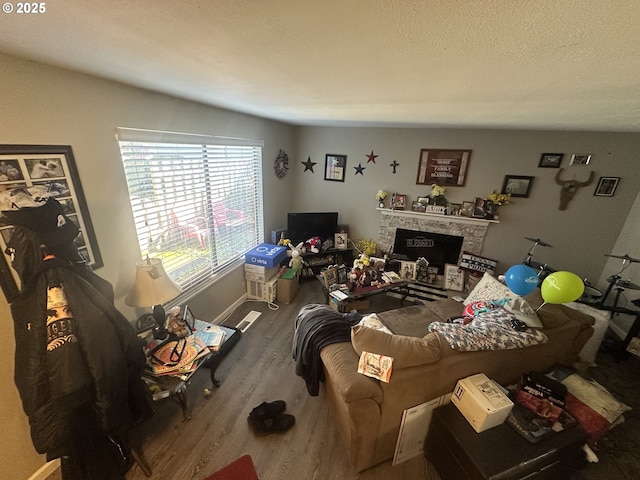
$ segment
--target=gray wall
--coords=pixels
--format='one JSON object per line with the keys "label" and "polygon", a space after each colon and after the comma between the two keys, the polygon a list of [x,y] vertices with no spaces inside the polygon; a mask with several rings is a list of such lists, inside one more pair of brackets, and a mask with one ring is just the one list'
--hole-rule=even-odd
{"label": "gray wall", "polygon": [[[283,213],[290,208],[293,176],[278,180],[273,173],[273,162],[280,148],[295,157],[294,128],[283,124],[197,104],[76,73],[22,60],[0,54],[0,103],[3,107],[0,134],[0,144],[55,144],[72,146],[83,188],[105,266],[95,272],[114,284],[118,308],[132,320],[141,312],[126,306],[123,300],[133,280],[136,262],[140,255],[128,199],[128,194],[114,129],[122,126],[260,139],[264,140],[265,228],[269,230],[281,224]],[[0,312],[7,328],[0,338],[0,351],[4,352],[5,365],[0,374],[0,408],[3,412],[4,434],[0,439],[0,470],[2,478],[27,479],[45,460],[36,454],[30,440],[28,426],[13,380],[13,331],[9,307],[1,294]],[[212,320],[225,313],[245,292],[244,275],[241,267],[189,302],[195,314],[206,320]]]}
{"label": "gray wall", "polygon": [[[375,196],[378,189],[406,194],[409,202],[429,193],[430,187],[416,184],[419,154],[421,148],[473,150],[465,187],[447,187],[446,197],[450,201],[460,203],[478,196],[485,197],[492,191],[501,189],[505,174],[535,176],[530,198],[514,198],[513,203],[500,207],[500,223],[490,225],[482,254],[499,261],[499,269],[502,273],[510,266],[523,260],[531,244],[525,237],[538,237],[551,244],[553,248],[537,247],[534,258],[559,270],[569,270],[602,287],[601,273],[607,260],[606,254],[628,254],[640,258],[637,225],[625,233],[628,239],[623,246],[615,244],[638,194],[640,179],[638,156],[640,149],[640,135],[631,133],[603,133],[442,129],[347,128],[306,127],[299,129],[297,150],[301,159],[317,162],[313,174],[298,163],[294,208],[302,211],[335,210],[340,212],[340,222],[351,225],[351,237],[376,238],[379,218]],[[553,181],[558,169],[538,168],[540,156],[546,152],[565,153],[563,178],[587,179],[591,170],[596,171],[594,183],[579,190],[566,211],[559,211],[560,186]],[[325,153],[347,154],[347,170],[345,183],[324,181]],[[621,180],[613,198],[593,196],[599,176],[619,176]],[[588,166],[568,166],[571,153],[591,153],[593,158]],[[627,272],[640,281],[640,264],[636,264]],[[372,151],[379,156],[374,163],[368,162],[367,155]],[[400,164],[394,176],[390,163],[395,160]],[[365,169],[362,176],[354,168],[360,163]]]}

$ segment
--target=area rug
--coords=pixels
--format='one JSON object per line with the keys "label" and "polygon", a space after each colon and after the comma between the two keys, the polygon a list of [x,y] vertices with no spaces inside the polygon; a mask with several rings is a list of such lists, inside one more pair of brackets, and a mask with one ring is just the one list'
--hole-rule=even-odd
{"label": "area rug", "polygon": [[244,455],[203,480],[259,480],[250,455]]}

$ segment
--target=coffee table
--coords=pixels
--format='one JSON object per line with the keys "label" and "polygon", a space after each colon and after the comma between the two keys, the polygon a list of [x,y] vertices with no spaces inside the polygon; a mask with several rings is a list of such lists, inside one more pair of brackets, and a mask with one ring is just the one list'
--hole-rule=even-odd
{"label": "coffee table", "polygon": [[409,293],[408,286],[410,282],[406,281],[400,281],[392,283],[387,283],[364,287],[360,286],[351,291],[343,292],[345,296],[341,298],[334,297],[335,293],[329,291],[326,287],[323,276],[319,274],[316,278],[322,284],[327,302],[336,307],[337,310],[342,313],[348,312],[354,309],[358,309],[357,305],[359,301],[367,299],[372,296],[394,292],[402,294],[401,303],[406,298]]}

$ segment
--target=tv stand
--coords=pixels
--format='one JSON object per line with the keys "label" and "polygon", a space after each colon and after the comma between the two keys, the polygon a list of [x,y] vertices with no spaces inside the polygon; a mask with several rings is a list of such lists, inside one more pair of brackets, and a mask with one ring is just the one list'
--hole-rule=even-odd
{"label": "tv stand", "polygon": [[350,271],[354,258],[353,255],[353,248],[349,248],[345,249],[329,249],[317,253],[307,252],[302,254],[303,264],[304,265],[300,276],[302,279],[313,278],[318,275],[319,275],[322,269],[330,265],[340,265],[345,264]]}

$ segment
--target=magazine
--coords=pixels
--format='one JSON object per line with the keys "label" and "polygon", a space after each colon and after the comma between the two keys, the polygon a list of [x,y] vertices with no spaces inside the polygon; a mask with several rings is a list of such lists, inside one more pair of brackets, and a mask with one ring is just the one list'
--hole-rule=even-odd
{"label": "magazine", "polygon": [[362,374],[382,381],[389,384],[389,382],[392,371],[393,358],[379,354],[376,354],[363,351],[360,357],[357,371]]}
{"label": "magazine", "polygon": [[574,417],[563,409],[557,421],[542,418],[534,412],[523,406],[515,403],[506,421],[512,428],[531,443],[536,443],[561,431],[574,427],[577,423]]}

